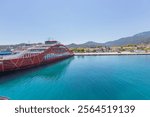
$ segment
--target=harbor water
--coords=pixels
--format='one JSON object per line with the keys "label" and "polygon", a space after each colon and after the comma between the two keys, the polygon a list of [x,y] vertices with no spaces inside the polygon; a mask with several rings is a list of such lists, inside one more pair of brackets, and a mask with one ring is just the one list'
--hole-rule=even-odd
{"label": "harbor water", "polygon": [[10,99],[15,100],[138,100],[136,99],[145,100],[150,100],[150,55],[135,55],[133,56],[77,56],[55,63],[34,68],[5,74],[0,74],[0,96],[4,96]]}

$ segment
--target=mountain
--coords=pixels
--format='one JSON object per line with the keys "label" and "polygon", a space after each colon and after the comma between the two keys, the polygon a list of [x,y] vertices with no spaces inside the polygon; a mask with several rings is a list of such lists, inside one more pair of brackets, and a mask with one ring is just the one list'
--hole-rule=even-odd
{"label": "mountain", "polygon": [[148,32],[143,32],[129,37],[121,38],[117,40],[113,41],[111,41],[104,43],[106,46],[118,46],[130,44],[138,44],[147,43],[145,44],[150,43],[150,31],[146,31]]}
{"label": "mountain", "polygon": [[80,45],[73,43],[65,46],[69,47],[67,48],[76,48],[80,47]]}
{"label": "mountain", "polygon": [[[89,41],[85,43],[81,44],[77,44],[73,43],[68,45],[65,45],[69,48],[86,48],[90,47],[89,48],[93,47],[102,46],[119,46],[131,44],[141,44],[145,43],[146,44],[150,44],[150,31],[145,32],[139,33],[138,34],[128,37],[121,38],[117,40],[111,41],[104,43],[100,43],[92,41]],[[36,45],[37,43],[29,44],[23,43],[22,44],[10,45],[0,45],[0,49],[5,49],[9,47],[11,47],[15,48],[19,46],[30,45]],[[40,43],[38,43],[38,44],[42,44]]]}
{"label": "mountain", "polygon": [[119,46],[131,44],[141,44],[145,43],[146,44],[150,44],[150,31],[146,31],[148,32],[144,32],[128,37],[121,38],[119,39],[114,41],[110,41],[105,43],[99,43],[91,41],[85,42],[87,43],[79,44],[73,44],[67,45],[67,47],[72,48],[80,48],[78,47],[83,48],[90,47],[105,46]]}
{"label": "mountain", "polygon": [[88,48],[92,47],[103,46],[103,45],[104,44],[91,41],[88,41],[88,42],[81,44],[75,44],[73,43],[69,45],[67,45],[67,47],[72,48],[85,48],[90,47]]}
{"label": "mountain", "polygon": [[89,41],[87,42],[79,45],[82,47],[91,47],[102,46],[103,44],[91,41]]}

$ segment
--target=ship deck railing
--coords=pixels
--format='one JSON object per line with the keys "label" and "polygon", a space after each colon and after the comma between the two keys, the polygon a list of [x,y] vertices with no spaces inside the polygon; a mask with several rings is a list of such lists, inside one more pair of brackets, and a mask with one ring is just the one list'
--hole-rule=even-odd
{"label": "ship deck railing", "polygon": [[34,55],[29,55],[31,56],[29,57],[34,56],[43,52],[44,51],[38,51],[40,52],[36,51],[38,52],[32,52],[28,50],[35,49],[47,49],[52,46],[59,45],[59,43],[55,43],[57,44],[47,44],[37,45],[30,48],[28,48],[28,49],[16,54],[13,54],[4,56],[0,56],[0,60],[6,60],[15,59],[24,58],[28,58],[23,55],[28,54],[36,54]]}
{"label": "ship deck railing", "polygon": [[22,58],[24,55],[25,53],[26,55],[27,51],[28,50],[23,51],[17,54],[8,55],[4,56],[1,57],[2,60],[6,60],[13,59]]}
{"label": "ship deck railing", "polygon": [[37,55],[43,53],[41,52],[27,52],[29,51],[19,54],[9,55],[0,57],[0,60],[7,60],[14,59],[27,58],[37,56]]}

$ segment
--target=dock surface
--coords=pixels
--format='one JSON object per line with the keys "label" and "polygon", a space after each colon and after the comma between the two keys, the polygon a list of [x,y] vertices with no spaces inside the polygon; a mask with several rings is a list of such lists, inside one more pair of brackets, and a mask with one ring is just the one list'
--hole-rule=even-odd
{"label": "dock surface", "polygon": [[128,52],[124,52],[120,53],[114,52],[111,52],[107,53],[74,53],[75,56],[107,56],[111,55],[109,56],[114,55],[150,55],[150,53],[142,53]]}

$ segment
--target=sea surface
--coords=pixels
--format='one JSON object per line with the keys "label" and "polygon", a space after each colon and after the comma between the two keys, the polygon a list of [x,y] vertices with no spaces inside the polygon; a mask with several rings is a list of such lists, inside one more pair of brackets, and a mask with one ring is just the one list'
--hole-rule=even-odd
{"label": "sea surface", "polygon": [[139,56],[133,55],[135,56],[77,56],[55,63],[44,66],[39,67],[12,73],[0,75],[0,96],[5,96],[13,100],[139,100],[150,100],[150,55],[137,55]]}

